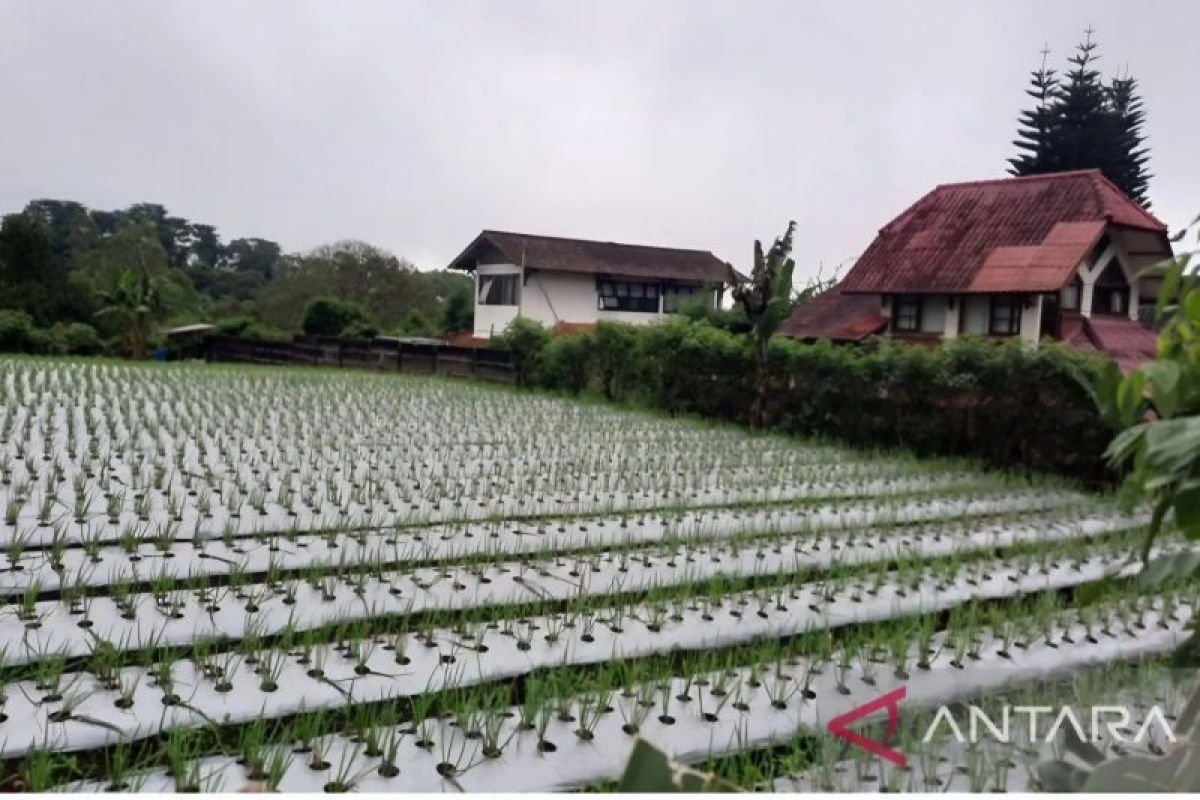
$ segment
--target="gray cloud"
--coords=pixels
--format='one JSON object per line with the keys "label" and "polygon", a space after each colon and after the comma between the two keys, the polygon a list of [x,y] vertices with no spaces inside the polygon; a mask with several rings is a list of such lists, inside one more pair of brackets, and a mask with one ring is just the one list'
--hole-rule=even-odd
{"label": "gray cloud", "polygon": [[790,217],[799,220],[798,259],[806,275],[856,256],[883,224],[936,183],[1002,175],[1027,77],[1047,42],[1061,63],[1088,24],[1097,29],[1106,72],[1127,66],[1141,81],[1148,112],[1154,210],[1175,229],[1200,212],[1200,161],[1194,154],[1197,114],[1192,55],[1200,8],[1196,3],[1058,2],[626,2],[295,2],[6,0],[0,7],[0,211],[16,210],[33,197],[72,198],[102,209],[150,200],[188,218],[215,223],[226,237],[260,234],[296,251],[344,237],[363,238],[427,267],[443,266],[481,227],[705,248],[744,266],[753,239],[774,237]]}

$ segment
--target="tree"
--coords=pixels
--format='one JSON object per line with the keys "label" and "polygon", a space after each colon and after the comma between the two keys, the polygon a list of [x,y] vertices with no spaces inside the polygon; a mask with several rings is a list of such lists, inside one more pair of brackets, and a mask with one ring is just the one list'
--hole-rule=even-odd
{"label": "tree", "polygon": [[247,273],[256,273],[269,280],[276,275],[282,253],[280,246],[273,241],[257,238],[239,238],[231,241],[221,249],[216,265],[225,270]]}
{"label": "tree", "polygon": [[1099,56],[1089,28],[1069,60],[1070,67],[1062,80],[1046,64],[1047,51],[1043,51],[1043,65],[1032,73],[1031,88],[1025,92],[1036,101],[1034,107],[1022,111],[1018,119],[1017,155],[1009,159],[1009,173],[1015,175],[1031,175],[1098,167],[1115,185],[1148,209],[1149,151],[1144,145],[1143,125],[1145,113],[1136,80],[1129,76],[1114,78],[1107,85],[1096,66]]}
{"label": "tree", "polygon": [[153,335],[153,324],[163,310],[162,295],[159,278],[153,275],[143,252],[139,251],[137,268],[123,269],[114,288],[100,293],[101,307],[96,313],[98,317],[115,320],[120,331],[124,352],[132,358],[145,358],[148,343]]}
{"label": "tree", "polygon": [[349,328],[355,328],[359,332],[365,331],[367,327],[374,327],[368,311],[356,303],[333,297],[318,297],[308,301],[303,314],[302,329],[306,335],[334,337],[342,336]]}
{"label": "tree", "polygon": [[442,333],[452,333],[472,330],[474,321],[474,305],[473,288],[470,282],[466,282],[462,285],[456,286],[449,291],[442,304],[440,319]]}
{"label": "tree", "polygon": [[121,351],[136,357],[144,356],[158,324],[180,313],[193,320],[204,313],[204,301],[181,270],[171,267],[153,222],[124,220],[115,232],[102,238],[98,245],[81,258],[79,264],[69,274],[67,283],[76,292],[89,297],[89,320],[95,321],[104,337],[115,342]]}
{"label": "tree", "polygon": [[1049,51],[1048,47],[1042,51],[1042,65],[1031,73],[1031,86],[1025,93],[1036,101],[1034,108],[1022,111],[1018,123],[1018,138],[1013,143],[1021,152],[1016,157],[1009,159],[1010,173],[1018,175],[1035,174],[1053,169],[1050,134],[1053,115],[1052,104],[1059,87],[1055,70],[1047,68],[1046,62]]}
{"label": "tree", "polygon": [[796,222],[790,221],[784,235],[776,239],[769,251],[764,255],[760,241],[756,240],[754,247],[754,264],[749,281],[735,285],[732,292],[734,299],[740,304],[751,327],[750,333],[754,343],[755,363],[755,396],[750,413],[751,427],[761,427],[765,415],[769,376],[768,363],[769,341],[790,312],[794,261],[790,256]]}
{"label": "tree", "polygon": [[1152,175],[1148,172],[1149,151],[1143,144],[1145,139],[1142,129],[1145,119],[1145,113],[1135,77],[1113,78],[1108,87],[1108,93],[1112,114],[1109,121],[1112,145],[1115,152],[1108,172],[1112,173],[1114,182],[1145,207],[1149,208],[1150,204],[1147,196],[1149,180]]}
{"label": "tree", "polygon": [[408,311],[397,326],[396,331],[400,336],[430,337],[437,334],[437,326],[426,317],[419,309],[413,308]]}
{"label": "tree", "polygon": [[416,308],[429,318],[436,314],[438,305],[432,282],[410,264],[385,251],[364,242],[349,240],[319,247],[301,256],[284,260],[275,276],[257,297],[258,310],[263,320],[284,329],[294,329],[299,322],[299,311],[314,297],[337,297],[357,303],[367,310],[382,329],[393,330],[409,310]]}

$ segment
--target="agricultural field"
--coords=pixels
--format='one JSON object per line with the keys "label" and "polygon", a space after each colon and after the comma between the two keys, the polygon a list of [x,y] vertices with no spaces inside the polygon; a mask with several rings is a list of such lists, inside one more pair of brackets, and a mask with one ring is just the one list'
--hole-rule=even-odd
{"label": "agricultural field", "polygon": [[[829,746],[828,720],[903,685],[905,713],[1023,693],[1182,698],[1161,660],[1186,637],[1197,598],[1195,585],[1166,583],[1152,596],[1131,580],[1148,515],[1051,479],[1016,479],[949,462],[876,454],[463,382],[342,371],[0,359],[0,671],[0,756],[4,789],[118,791],[551,791],[610,788],[639,737],[750,788],[791,791],[877,789],[1002,791],[1036,788],[1039,747],[977,748],[904,738],[912,763],[901,771],[866,754]],[[1183,542],[1163,535],[1156,547],[1169,554]]]}

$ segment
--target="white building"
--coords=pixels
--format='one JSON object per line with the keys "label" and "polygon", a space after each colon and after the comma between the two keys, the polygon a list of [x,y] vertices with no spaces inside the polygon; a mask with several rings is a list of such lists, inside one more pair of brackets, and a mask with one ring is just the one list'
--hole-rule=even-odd
{"label": "white building", "polygon": [[532,319],[554,330],[590,325],[603,320],[649,323],[677,310],[682,303],[701,298],[704,303],[719,304],[722,291],[737,275],[731,267],[707,251],[624,244],[486,230],[479,234],[448,267],[469,271],[475,275],[474,337],[487,338],[501,333],[518,316]]}

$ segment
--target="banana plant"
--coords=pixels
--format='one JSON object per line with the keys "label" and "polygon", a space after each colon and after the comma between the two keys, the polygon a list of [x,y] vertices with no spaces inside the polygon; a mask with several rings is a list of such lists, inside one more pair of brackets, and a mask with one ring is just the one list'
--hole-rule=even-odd
{"label": "banana plant", "polygon": [[[1144,560],[1169,516],[1189,539],[1200,539],[1200,278],[1198,253],[1188,252],[1168,263],[1158,300],[1159,318],[1165,320],[1159,336],[1157,358],[1122,376],[1116,364],[1110,361],[1097,387],[1097,396],[1105,418],[1121,430],[1105,452],[1112,466],[1130,469],[1123,489],[1131,499],[1151,501],[1153,508],[1152,522],[1142,550]],[[1196,241],[1200,242],[1200,225]]]}
{"label": "banana plant", "polygon": [[754,400],[750,413],[750,424],[755,428],[763,426],[768,388],[768,356],[770,340],[785,320],[791,309],[792,281],[795,263],[790,255],[796,223],[791,221],[783,235],[777,238],[769,250],[764,254],[761,242],[756,239],[754,250],[754,265],[749,280],[736,283],[732,290],[733,298],[741,304],[750,323],[754,349],[756,375]]}

